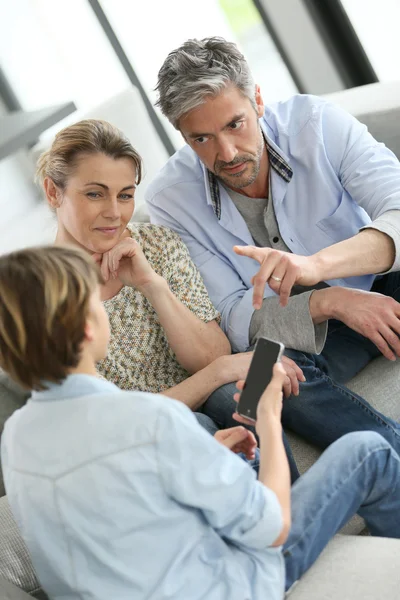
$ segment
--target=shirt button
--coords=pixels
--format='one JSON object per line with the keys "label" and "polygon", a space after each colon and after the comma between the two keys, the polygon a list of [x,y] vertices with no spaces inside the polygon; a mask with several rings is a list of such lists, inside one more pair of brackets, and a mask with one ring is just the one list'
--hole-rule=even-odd
{"label": "shirt button", "polygon": [[279,237],[275,236],[273,239],[273,243],[275,243],[275,244],[279,242]]}

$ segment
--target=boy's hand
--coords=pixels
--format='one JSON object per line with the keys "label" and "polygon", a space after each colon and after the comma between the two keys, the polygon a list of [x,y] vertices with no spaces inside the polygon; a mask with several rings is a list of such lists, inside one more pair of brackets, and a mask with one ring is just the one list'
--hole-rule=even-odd
{"label": "boy's hand", "polygon": [[[282,363],[278,362],[274,366],[272,380],[263,393],[257,407],[257,421],[256,425],[253,421],[246,418],[237,413],[233,413],[233,419],[241,423],[253,426],[258,425],[260,420],[263,421],[276,420],[280,422],[282,408],[283,390],[286,374],[284,369]],[[242,380],[237,383],[237,388],[242,392],[245,382],[246,381]],[[239,403],[240,395],[241,394],[237,393],[233,396],[235,401]]]}
{"label": "boy's hand", "polygon": [[235,453],[243,453],[249,461],[255,459],[255,452],[257,444],[254,434],[243,427],[238,426],[235,427],[217,431],[214,436],[217,441],[228,448]]}

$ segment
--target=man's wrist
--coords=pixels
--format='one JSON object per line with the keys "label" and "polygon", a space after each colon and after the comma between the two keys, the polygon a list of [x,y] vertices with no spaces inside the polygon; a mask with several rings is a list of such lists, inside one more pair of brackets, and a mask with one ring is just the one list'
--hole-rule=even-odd
{"label": "man's wrist", "polygon": [[335,286],[315,291],[310,295],[309,306],[311,316],[315,325],[322,323],[331,318],[338,319],[340,320],[341,308],[343,307],[345,300],[345,296],[347,292],[346,288]]}
{"label": "man's wrist", "polygon": [[332,312],[331,299],[332,301],[331,294],[332,288],[325,288],[327,289],[314,290],[310,296],[309,303],[310,314],[314,324],[318,325],[333,317]]}
{"label": "man's wrist", "polygon": [[320,251],[309,257],[312,261],[313,265],[313,269],[315,273],[315,278],[317,283],[328,279],[327,272],[328,266],[326,262],[326,256]]}

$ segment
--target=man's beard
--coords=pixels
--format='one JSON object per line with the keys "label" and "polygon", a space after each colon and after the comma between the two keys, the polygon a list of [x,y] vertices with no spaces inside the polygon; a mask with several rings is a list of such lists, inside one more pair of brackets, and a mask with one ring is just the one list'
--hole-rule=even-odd
{"label": "man's beard", "polygon": [[[228,163],[217,160],[214,165],[214,173],[225,183],[230,187],[233,187],[239,189],[245,188],[255,182],[260,171],[261,160],[264,147],[264,139],[260,130],[260,142],[256,154],[247,153],[236,156],[234,160]],[[242,172],[229,174],[223,169],[226,167],[233,167],[242,163],[247,163],[247,168],[245,173]]]}

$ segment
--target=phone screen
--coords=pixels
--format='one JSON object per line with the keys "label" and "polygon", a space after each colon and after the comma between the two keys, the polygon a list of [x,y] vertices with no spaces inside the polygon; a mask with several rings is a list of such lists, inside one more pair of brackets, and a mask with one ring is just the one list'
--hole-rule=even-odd
{"label": "phone screen", "polygon": [[280,358],[284,349],[284,345],[266,338],[258,338],[246,380],[244,389],[241,394],[237,409],[239,414],[255,421],[257,414],[257,405],[265,389],[270,382],[272,377],[273,366]]}

